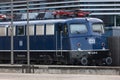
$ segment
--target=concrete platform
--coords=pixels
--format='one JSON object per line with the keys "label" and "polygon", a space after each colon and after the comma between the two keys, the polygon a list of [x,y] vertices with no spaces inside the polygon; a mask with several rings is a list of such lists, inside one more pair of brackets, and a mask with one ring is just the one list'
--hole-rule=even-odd
{"label": "concrete platform", "polygon": [[21,73],[23,74],[19,73],[0,73],[0,80],[120,80],[120,76],[118,75],[87,75],[73,74],[27,74]]}

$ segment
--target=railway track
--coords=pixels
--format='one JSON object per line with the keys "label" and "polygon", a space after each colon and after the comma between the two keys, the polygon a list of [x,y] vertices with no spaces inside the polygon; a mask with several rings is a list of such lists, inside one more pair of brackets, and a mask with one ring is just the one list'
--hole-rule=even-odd
{"label": "railway track", "polygon": [[105,75],[120,75],[120,67],[118,66],[119,67],[113,66],[76,66],[66,65],[68,66],[64,65],[28,65],[30,66],[26,65],[2,65],[4,64],[0,65],[0,72],[7,73],[29,73],[44,74],[90,74]]}

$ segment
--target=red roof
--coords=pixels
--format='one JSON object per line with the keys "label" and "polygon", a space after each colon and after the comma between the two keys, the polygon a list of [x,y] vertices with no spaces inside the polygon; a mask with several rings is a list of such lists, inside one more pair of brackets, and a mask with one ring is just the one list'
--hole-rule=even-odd
{"label": "red roof", "polygon": [[77,17],[84,17],[90,14],[89,12],[81,11],[82,10],[72,11],[67,11],[61,10],[59,11],[55,11],[54,10],[53,15],[57,16],[56,15],[62,16],[66,15],[67,16],[72,16],[73,15]]}

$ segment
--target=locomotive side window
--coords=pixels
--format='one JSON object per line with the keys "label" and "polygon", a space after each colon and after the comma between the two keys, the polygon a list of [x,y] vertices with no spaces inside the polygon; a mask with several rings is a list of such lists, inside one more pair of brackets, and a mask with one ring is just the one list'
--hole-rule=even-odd
{"label": "locomotive side window", "polygon": [[86,33],[87,32],[87,28],[85,24],[70,24],[70,30],[72,34],[77,34]]}
{"label": "locomotive side window", "polygon": [[0,36],[6,36],[6,27],[2,26],[0,26]]}
{"label": "locomotive side window", "polygon": [[92,26],[93,32],[104,33],[104,31],[103,24],[93,24]]}
{"label": "locomotive side window", "polygon": [[25,26],[17,26],[17,35],[21,36],[25,35]]}
{"label": "locomotive side window", "polygon": [[30,26],[29,27],[29,35],[34,35],[34,26],[32,25]]}
{"label": "locomotive side window", "polygon": [[46,35],[54,35],[54,24],[46,24]]}
{"label": "locomotive side window", "polygon": [[[8,36],[11,36],[12,32],[12,29],[10,25],[8,28]],[[13,34],[15,37],[15,27],[13,27]]]}
{"label": "locomotive side window", "polygon": [[44,35],[44,25],[42,24],[40,25],[36,25],[36,35]]}

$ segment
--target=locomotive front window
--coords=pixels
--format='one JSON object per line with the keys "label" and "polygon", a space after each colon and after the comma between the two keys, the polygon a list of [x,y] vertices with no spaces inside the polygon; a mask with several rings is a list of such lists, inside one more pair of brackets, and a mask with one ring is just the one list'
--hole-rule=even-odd
{"label": "locomotive front window", "polygon": [[92,26],[93,32],[104,33],[104,31],[103,24],[93,24]]}
{"label": "locomotive front window", "polygon": [[85,24],[70,24],[70,29],[72,34],[77,34],[86,33],[87,32],[87,28]]}

